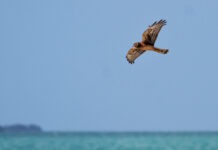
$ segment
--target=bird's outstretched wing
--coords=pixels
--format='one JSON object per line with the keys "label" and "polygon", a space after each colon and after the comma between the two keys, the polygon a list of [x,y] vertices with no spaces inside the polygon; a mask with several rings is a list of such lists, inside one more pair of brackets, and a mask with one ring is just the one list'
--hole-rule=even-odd
{"label": "bird's outstretched wing", "polygon": [[145,50],[141,50],[135,47],[132,47],[128,52],[126,56],[127,59],[129,63],[132,63],[130,64],[134,63],[134,60],[139,57],[139,56],[145,52]]}
{"label": "bird's outstretched wing", "polygon": [[165,24],[166,26],[166,20],[162,20],[158,21],[157,23],[157,21],[153,23],[153,24],[149,26],[147,30],[145,31],[144,32],[142,36],[142,42],[145,44],[154,45],[158,35],[161,29]]}

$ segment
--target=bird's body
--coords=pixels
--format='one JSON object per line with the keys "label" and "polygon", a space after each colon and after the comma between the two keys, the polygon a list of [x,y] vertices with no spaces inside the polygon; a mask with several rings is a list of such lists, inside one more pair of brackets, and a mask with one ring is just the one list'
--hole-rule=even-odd
{"label": "bird's body", "polygon": [[144,32],[142,36],[142,40],[141,42],[137,42],[133,44],[133,46],[128,52],[126,56],[127,59],[130,64],[134,63],[135,59],[139,57],[140,55],[149,50],[157,52],[162,54],[166,54],[168,51],[168,49],[163,49],[155,47],[154,45],[157,38],[158,34],[163,26],[167,23],[166,22],[165,20],[161,20],[157,22],[155,22],[145,31]]}

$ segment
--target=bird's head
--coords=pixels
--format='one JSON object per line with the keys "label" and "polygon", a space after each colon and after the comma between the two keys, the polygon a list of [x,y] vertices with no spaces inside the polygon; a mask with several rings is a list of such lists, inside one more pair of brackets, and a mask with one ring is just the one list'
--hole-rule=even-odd
{"label": "bird's head", "polygon": [[132,45],[137,48],[141,46],[142,46],[140,42],[137,42]]}

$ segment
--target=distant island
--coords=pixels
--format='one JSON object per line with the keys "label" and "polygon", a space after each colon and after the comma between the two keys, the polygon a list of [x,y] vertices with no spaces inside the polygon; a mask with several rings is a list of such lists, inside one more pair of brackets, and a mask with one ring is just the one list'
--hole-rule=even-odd
{"label": "distant island", "polygon": [[43,131],[41,127],[37,125],[32,124],[28,125],[18,124],[13,124],[15,125],[11,125],[1,126],[0,124],[0,133],[21,133],[25,132],[23,133],[41,132]]}

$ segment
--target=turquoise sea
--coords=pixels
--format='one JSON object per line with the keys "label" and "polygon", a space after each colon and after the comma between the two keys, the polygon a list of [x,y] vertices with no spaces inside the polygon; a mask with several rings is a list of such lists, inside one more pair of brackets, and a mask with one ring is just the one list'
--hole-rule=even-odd
{"label": "turquoise sea", "polygon": [[0,150],[218,150],[218,133],[209,132],[199,133],[137,133],[78,133],[44,133],[26,134],[22,133],[18,134],[0,134]]}

